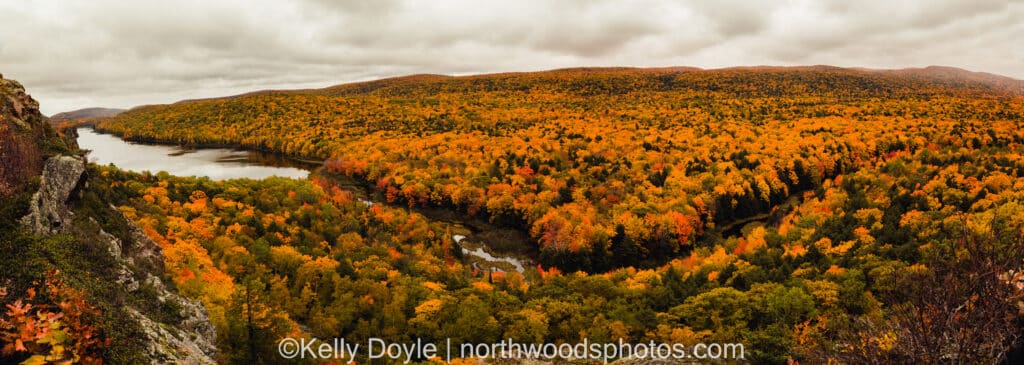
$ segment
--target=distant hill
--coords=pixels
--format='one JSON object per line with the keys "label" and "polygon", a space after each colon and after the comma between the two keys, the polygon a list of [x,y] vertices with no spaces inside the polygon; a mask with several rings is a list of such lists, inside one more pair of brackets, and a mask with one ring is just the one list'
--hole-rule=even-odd
{"label": "distant hill", "polygon": [[[499,90],[510,91],[522,91],[541,88],[546,84],[557,83],[566,79],[578,81],[562,84],[567,87],[560,90],[571,93],[579,91],[580,82],[591,84],[590,80],[599,81],[601,92],[624,93],[640,90],[676,91],[699,90],[706,86],[711,90],[750,96],[750,89],[769,91],[767,96],[805,92],[816,93],[835,93],[876,96],[880,94],[900,95],[913,94],[928,90],[943,93],[962,91],[989,94],[1009,94],[1024,95],[1024,82],[1008,77],[950,67],[935,66],[890,70],[880,70],[818,66],[776,67],[768,66],[704,69],[688,67],[654,68],[573,68],[536,72],[517,72],[454,77],[439,75],[412,75],[365,82],[342,84],[318,90],[296,90],[296,92],[311,92],[328,95],[346,95],[376,92],[387,94],[402,94],[418,91],[475,92]],[[800,85],[794,89],[787,86]]]}
{"label": "distant hill", "polygon": [[[170,363],[213,364],[215,332],[202,304],[180,296],[163,278],[165,270],[162,249],[105,199],[105,184],[94,182],[98,176],[79,153],[74,142],[59,135],[40,112],[38,103],[19,82],[0,77],[0,304],[6,308],[0,315],[0,337],[6,346],[0,353],[0,364],[29,363],[37,361],[96,363]],[[87,119],[120,110],[94,108],[64,114]]]}
{"label": "distant hill", "polygon": [[[419,74],[340,84],[319,89],[261,90],[235,95],[202,99],[190,99],[179,101],[173,104],[189,103],[204,100],[219,100],[272,95],[302,95],[347,96],[370,94],[398,96],[427,92],[461,93],[499,91],[513,92],[552,91],[579,93],[579,87],[597,80],[603,93],[626,93],[639,90],[672,91],[709,91],[746,96],[773,96],[798,93],[843,95],[860,97],[899,96],[927,94],[972,93],[976,95],[1024,95],[1024,81],[1000,75],[944,66],[930,66],[921,68],[888,69],[846,68],[823,65],[810,66],[749,66],[712,69],[689,67],[636,68],[630,67],[582,67],[533,72],[513,72],[460,76],[452,76],[433,74]],[[577,82],[562,83],[569,78]]]}
{"label": "distant hill", "polygon": [[[97,122],[97,128],[132,140],[169,142],[193,145],[233,145],[337,162],[335,170],[365,179],[394,200],[400,197],[411,204],[443,204],[505,220],[528,231],[546,258],[541,262],[567,270],[593,269],[592,262],[565,259],[563,252],[600,248],[618,225],[626,226],[624,212],[641,216],[648,227],[620,233],[639,245],[631,263],[655,261],[674,253],[665,242],[670,225],[685,244],[691,232],[733,227],[766,213],[795,192],[809,191],[822,181],[855,170],[873,159],[886,159],[890,153],[968,144],[979,147],[1002,143],[1023,143],[1024,137],[995,140],[1015,130],[1024,112],[1024,91],[1021,80],[947,67],[889,70],[860,69],[817,65],[794,67],[753,66],[705,70],[694,68],[582,68],[460,76],[420,74],[306,90],[261,91],[228,97],[138,107]],[[593,235],[572,234],[581,216],[602,229]],[[963,136],[984,127],[993,134]]]}
{"label": "distant hill", "polygon": [[1024,81],[1000,75],[982,72],[975,72],[953,67],[937,66],[930,66],[923,68],[909,68],[897,70],[884,70],[876,72],[888,73],[893,75],[911,77],[916,77],[928,80],[951,87],[961,86],[973,84],[985,85],[996,90],[1001,90],[1020,95],[1024,93]]}
{"label": "distant hill", "polygon": [[[368,329],[436,338],[465,333],[502,335],[565,343],[588,337],[744,343],[752,363],[941,362],[952,349],[979,349],[954,355],[968,363],[999,363],[1024,335],[1018,303],[1024,296],[1017,273],[1024,256],[1024,102],[1024,82],[1005,77],[945,67],[892,70],[855,69],[826,66],[786,67],[757,66],[707,70],[687,68],[588,68],[466,76],[416,75],[309,90],[265,91],[236,96],[139,107],[96,122],[96,128],[133,140],[244,147],[326,160],[311,180],[319,189],[298,189],[299,184],[249,194],[241,183],[211,184],[149,177],[122,194],[140,203],[129,210],[150,223],[156,242],[174,241],[180,270],[172,276],[199,294],[226,292],[196,265],[228,268],[224,282],[253,283],[268,312],[335,326],[322,331],[341,338]],[[538,264],[525,270],[528,287],[511,286],[516,272],[487,272],[466,261],[455,233],[395,212],[397,207],[422,208],[424,213],[478,218],[517,234],[471,229],[498,239],[482,246],[525,253]],[[361,182],[378,205],[363,207],[347,187]],[[239,307],[210,310],[245,323]],[[224,333],[243,340],[249,335],[233,324]],[[292,182],[272,179],[263,186]]]}
{"label": "distant hill", "polygon": [[50,117],[50,122],[55,125],[61,123],[96,118],[112,117],[126,110],[125,109],[107,108],[94,107],[92,108],[87,108],[54,114],[54,115]]}

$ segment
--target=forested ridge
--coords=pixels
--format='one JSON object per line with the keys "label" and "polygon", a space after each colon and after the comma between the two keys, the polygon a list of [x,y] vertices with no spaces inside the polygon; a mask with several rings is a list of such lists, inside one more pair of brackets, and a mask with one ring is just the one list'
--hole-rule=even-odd
{"label": "forested ridge", "polygon": [[[1021,97],[1011,81],[979,82],[969,77],[952,77],[947,69],[895,72],[813,67],[699,71],[690,69],[575,69],[535,73],[489,75],[457,78],[425,75],[346,85],[313,91],[273,92],[138,108],[98,125],[125,137],[197,144],[238,144],[301,156],[328,159],[327,170],[368,180],[391,200],[416,205],[448,206],[523,227],[541,247],[545,262],[566,269],[602,269],[677,253],[707,231],[734,220],[765,213],[789,197],[820,186],[821,181],[880,162],[892,154],[926,148],[1020,144]],[[628,241],[626,245],[614,253],[613,242]]]}
{"label": "forested ridge", "polygon": [[[226,359],[250,361],[284,335],[413,338],[469,336],[465,341],[488,342],[509,336],[524,341],[635,340],[745,342],[756,362],[823,361],[937,362],[954,356],[986,362],[1002,359],[1021,337],[1019,270],[1024,246],[1024,158],[1024,100],[1020,81],[946,68],[888,71],[809,67],[805,68],[671,69],[580,69],[458,77],[420,75],[312,90],[276,91],[136,108],[97,123],[97,127],[129,138],[195,144],[231,144],[326,160],[323,171],[310,181],[277,180],[216,182],[163,175],[136,175],[105,168],[96,184],[109,187],[109,198],[164,248],[168,270],[182,292],[207,304]],[[540,265],[523,273],[482,274],[463,264],[450,233],[398,205],[446,207],[524,230],[540,251]],[[334,181],[342,174],[368,182],[394,206],[363,206]]]}

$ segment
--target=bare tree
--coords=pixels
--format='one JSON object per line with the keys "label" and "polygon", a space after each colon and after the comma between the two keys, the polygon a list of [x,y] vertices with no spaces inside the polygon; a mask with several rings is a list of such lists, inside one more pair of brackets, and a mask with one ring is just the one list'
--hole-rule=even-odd
{"label": "bare tree", "polygon": [[962,229],[956,233],[959,237],[946,244],[933,244],[926,252],[924,260],[928,270],[907,270],[898,276],[898,291],[882,298],[886,318],[867,315],[852,318],[843,323],[832,323],[821,344],[810,351],[811,361],[825,363],[988,364],[1002,363],[1024,336],[1024,327],[1021,320],[1024,296],[1024,274],[1021,269],[1024,258],[1024,231],[1019,227],[1010,227],[998,215],[991,223],[992,230],[980,234],[968,232],[965,218],[961,219]]}

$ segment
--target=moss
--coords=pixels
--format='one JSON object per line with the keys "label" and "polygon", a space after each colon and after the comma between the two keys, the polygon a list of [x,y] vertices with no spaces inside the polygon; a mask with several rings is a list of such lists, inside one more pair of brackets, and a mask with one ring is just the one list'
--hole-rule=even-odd
{"label": "moss", "polygon": [[[125,286],[117,282],[120,264],[110,253],[108,239],[101,234],[101,229],[129,245],[131,233],[129,223],[102,198],[104,191],[100,184],[90,184],[73,204],[75,219],[68,232],[50,237],[39,236],[23,231],[18,220],[26,214],[31,195],[27,187],[0,207],[0,282],[13,293],[24,292],[34,281],[44,279],[45,273],[53,269],[59,270],[71,286],[85,290],[88,301],[103,311],[96,323],[111,343],[104,351],[103,356],[106,362],[114,364],[148,364],[146,353],[147,344],[142,330],[126,309],[133,306],[144,315],[156,321],[172,325],[181,322],[181,307],[177,303],[159,301],[157,290],[147,285],[141,285],[139,290],[129,293]],[[141,282],[150,268],[129,267]]]}
{"label": "moss", "polygon": [[52,268],[46,257],[46,252],[41,248],[46,245],[44,241],[35,237],[25,234],[19,230],[13,230],[1,229],[0,240],[0,277],[3,281],[2,285],[6,286],[11,293],[20,293],[30,287],[33,281],[42,280],[47,269]]}

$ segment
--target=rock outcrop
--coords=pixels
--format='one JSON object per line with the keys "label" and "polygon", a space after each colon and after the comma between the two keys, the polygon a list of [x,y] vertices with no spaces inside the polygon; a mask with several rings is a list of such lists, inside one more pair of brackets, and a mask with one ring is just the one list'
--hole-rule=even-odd
{"label": "rock outcrop", "polygon": [[[164,303],[170,302],[180,310],[181,321],[173,326],[166,326],[147,317],[134,308],[128,308],[129,313],[139,324],[147,340],[146,345],[147,356],[156,363],[195,364],[214,364],[216,332],[202,303],[183,297],[167,288],[161,279],[155,275],[163,272],[163,255],[159,246],[145,235],[139,228],[122,215],[129,227],[131,241],[129,246],[109,234],[111,252],[121,264],[118,282],[132,293],[142,287],[147,287],[154,291],[158,300]],[[129,267],[148,270],[144,274],[146,278],[140,283]]]}
{"label": "rock outcrop", "polygon": [[37,126],[44,118],[39,112],[39,104],[31,96],[27,94],[23,86],[15,80],[4,79],[0,74],[0,114],[4,120],[14,125],[22,130],[36,130]]}
{"label": "rock outcrop", "polygon": [[[162,364],[216,364],[216,333],[202,304],[181,296],[163,282],[164,265],[162,249],[114,207],[96,202],[95,193],[88,185],[86,161],[82,157],[67,155],[74,153],[74,144],[60,137],[48,124],[38,109],[38,103],[25,93],[24,87],[12,80],[5,80],[0,76],[0,195],[0,203],[8,205],[8,197],[28,197],[31,190],[37,190],[28,201],[26,214],[18,220],[17,216],[4,219],[13,227],[19,226],[37,236],[63,235],[43,244],[67,244],[88,241],[90,245],[74,247],[97,247],[100,257],[109,252],[111,260],[103,257],[103,268],[65,259],[61,263],[121,285],[105,291],[96,301],[110,300],[103,307],[121,317],[133,330],[119,333],[133,334],[131,348],[131,362]],[[92,194],[92,203],[85,205],[83,194]]]}
{"label": "rock outcrop", "polygon": [[42,167],[43,157],[41,144],[49,138],[47,131],[50,129],[43,124],[43,118],[38,109],[38,103],[25,93],[24,87],[16,81],[4,79],[0,74],[0,162],[0,199],[13,193],[18,186],[22,186],[34,177],[38,175]]}
{"label": "rock outcrop", "polygon": [[[159,246],[142,233],[140,229],[124,216],[120,215],[129,229],[131,242],[124,242],[113,235],[101,230],[99,236],[119,266],[118,282],[130,293],[145,288],[155,293],[158,300],[180,309],[178,316],[183,319],[177,323],[163,323],[146,316],[139,309],[128,306],[125,310],[139,326],[144,337],[146,356],[153,363],[198,364],[214,364],[216,333],[201,303],[182,297],[168,288],[158,276],[163,273],[163,256]],[[44,167],[39,190],[32,198],[28,214],[21,220],[26,229],[41,235],[50,235],[65,232],[74,222],[74,216],[68,205],[69,200],[85,180],[85,162],[80,158],[68,156],[56,156],[47,160]],[[146,277],[141,283],[136,277]],[[117,211],[114,207],[108,208]]]}
{"label": "rock outcrop", "polygon": [[212,357],[215,352],[215,347],[198,333],[194,335],[179,328],[164,326],[137,311],[133,308],[128,308],[131,317],[139,323],[147,340],[146,349],[148,358],[155,364],[216,364]]}
{"label": "rock outcrop", "polygon": [[57,156],[47,160],[44,167],[40,182],[40,187],[31,200],[29,214],[23,218],[22,222],[28,230],[36,234],[49,235],[63,232],[69,225],[73,216],[66,204],[74,191],[82,184],[85,168],[83,161],[78,158],[70,156]]}

